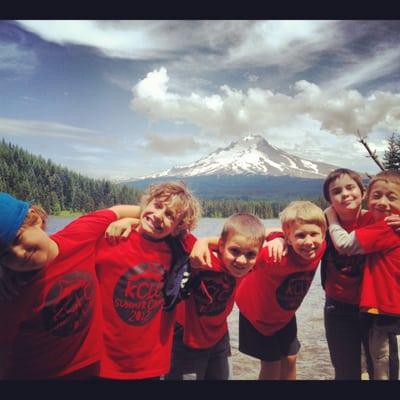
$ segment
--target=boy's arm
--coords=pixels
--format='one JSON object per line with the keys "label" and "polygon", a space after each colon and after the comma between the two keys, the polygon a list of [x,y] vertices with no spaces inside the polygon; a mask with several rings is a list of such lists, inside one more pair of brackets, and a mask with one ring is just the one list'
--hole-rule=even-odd
{"label": "boy's arm", "polygon": [[211,255],[210,250],[217,250],[218,244],[220,237],[218,236],[209,237],[199,238],[194,245],[192,250],[190,254],[190,265],[195,268],[212,268]]}
{"label": "boy's arm", "polygon": [[287,254],[287,243],[284,236],[283,231],[280,227],[276,227],[272,228],[265,228],[265,237],[266,243],[265,247],[269,248],[269,252],[274,262],[280,263],[282,261],[282,257]]}
{"label": "boy's arm", "polygon": [[141,210],[140,206],[134,205],[118,205],[108,208],[113,211],[117,216],[118,219],[127,218],[137,218],[137,220],[140,216]]}
{"label": "boy's arm", "polygon": [[333,243],[337,251],[341,254],[348,255],[348,256],[358,254],[365,254],[365,252],[358,241],[356,237],[355,230],[349,233],[341,227],[336,213],[332,207],[328,207],[325,211],[325,214],[329,224],[329,233]]}
{"label": "boy's arm", "polygon": [[110,224],[107,228],[105,232],[105,236],[109,244],[117,244],[121,240],[125,240],[130,234],[133,226],[137,226],[139,223],[139,221],[141,210],[140,206],[132,205],[118,205],[110,208],[117,216],[118,220]]}
{"label": "boy's arm", "polygon": [[136,218],[123,218],[111,223],[107,228],[105,232],[105,237],[107,240],[110,245],[118,243],[121,240],[126,240],[129,236],[132,230],[139,224],[140,220]]}

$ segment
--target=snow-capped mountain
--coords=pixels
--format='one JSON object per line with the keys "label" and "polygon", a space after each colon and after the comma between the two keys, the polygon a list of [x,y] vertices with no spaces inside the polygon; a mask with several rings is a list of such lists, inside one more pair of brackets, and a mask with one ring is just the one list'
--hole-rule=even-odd
{"label": "snow-capped mountain", "polygon": [[227,147],[218,149],[210,154],[189,165],[183,166],[177,166],[163,172],[144,177],[143,179],[167,177],[186,177],[224,175],[225,176],[244,175],[290,176],[294,177],[323,179],[331,170],[338,167],[320,162],[311,161],[290,154],[270,144],[261,135],[251,135],[232,143]]}

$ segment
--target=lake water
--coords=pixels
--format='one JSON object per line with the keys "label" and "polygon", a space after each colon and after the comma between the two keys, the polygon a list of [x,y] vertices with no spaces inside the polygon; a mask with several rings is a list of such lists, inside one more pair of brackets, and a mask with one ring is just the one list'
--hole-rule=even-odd
{"label": "lake water", "polygon": [[[320,275],[319,268],[309,291],[301,306],[297,312],[298,336],[302,346],[298,355],[297,370],[297,377],[301,380],[326,380],[333,379],[334,373],[331,365],[326,341],[324,332],[323,315],[324,293],[320,284]],[[228,319],[231,338],[233,373],[233,379],[244,380],[250,380],[257,379],[259,370],[259,361],[256,359],[243,354],[238,351],[238,311],[236,306]],[[225,219],[215,218],[203,218],[193,233],[198,237],[207,236],[218,235],[222,228]],[[62,228],[74,218],[65,217],[49,217],[48,232],[52,233]],[[266,227],[274,227],[279,226],[279,219],[268,219],[263,221]]]}

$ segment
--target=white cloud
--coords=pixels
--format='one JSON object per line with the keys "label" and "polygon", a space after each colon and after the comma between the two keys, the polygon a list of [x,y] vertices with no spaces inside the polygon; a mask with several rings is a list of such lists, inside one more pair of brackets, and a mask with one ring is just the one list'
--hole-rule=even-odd
{"label": "white cloud", "polygon": [[0,71],[4,71],[11,72],[19,74],[29,74],[35,71],[38,61],[35,52],[31,50],[28,50],[14,43],[0,43]]}
{"label": "white cloud", "polygon": [[35,33],[44,39],[62,45],[71,44],[89,46],[98,49],[104,56],[131,59],[152,60],[173,59],[176,67],[183,66],[199,69],[208,69],[241,68],[247,66],[287,65],[292,70],[298,63],[302,68],[309,63],[310,55],[333,46],[338,46],[343,38],[338,21],[309,21],[293,20],[285,21],[279,20],[267,21],[223,20],[201,21],[136,21],[53,20],[22,20],[17,22],[25,29]]}
{"label": "white cloud", "polygon": [[303,80],[295,83],[294,88],[296,93],[292,96],[260,88],[251,88],[246,91],[238,90],[225,85],[220,87],[220,92],[207,96],[202,96],[195,93],[184,96],[171,92],[168,85],[169,77],[164,67],[151,72],[132,89],[133,95],[131,105],[134,110],[145,114],[152,119],[161,119],[171,121],[181,120],[194,124],[221,137],[241,136],[253,132],[264,132],[269,128],[288,125],[299,116],[304,115],[319,122],[322,129],[331,134],[355,134],[359,129],[364,135],[378,128],[393,130],[398,128],[400,121],[400,95],[388,92],[376,91],[365,97],[355,90],[325,91],[315,84]]}
{"label": "white cloud", "polygon": [[255,82],[257,82],[259,80],[259,76],[258,75],[250,74],[247,77],[248,81],[252,83]]}
{"label": "white cloud", "polygon": [[373,51],[373,54],[357,55],[342,68],[337,75],[333,76],[329,81],[325,82],[323,86],[327,89],[356,87],[370,81],[383,77],[390,76],[393,72],[397,71],[400,63],[400,46],[397,46],[384,49],[379,47]]}
{"label": "white cloud", "polygon": [[25,120],[4,118],[0,118],[0,133],[7,135],[23,137],[28,137],[56,139],[64,139],[82,142],[112,144],[117,140],[109,135],[103,134],[97,131],[63,124],[47,121],[29,120]]}
{"label": "white cloud", "polygon": [[261,21],[251,26],[243,32],[241,39],[238,44],[229,49],[229,56],[226,64],[232,66],[237,64],[257,66],[280,65],[285,68],[293,68],[295,64],[302,65],[309,64],[309,55],[328,48],[335,47],[343,40],[343,36],[338,28],[338,21],[315,21],[297,20],[281,21],[275,20],[273,21]]}
{"label": "white cloud", "polygon": [[[345,88],[366,82],[389,74],[398,66],[399,52],[398,46],[384,47],[374,41],[374,32],[378,29],[385,31],[385,21],[255,20],[129,20],[119,21],[105,20],[101,21],[89,20],[22,20],[17,23],[23,28],[38,35],[45,40],[62,45],[72,44],[92,47],[106,57],[140,60],[160,61],[167,65],[169,70],[193,76],[212,71],[223,71],[229,69],[245,69],[279,67],[279,76],[275,76],[275,82],[287,79],[289,75],[305,71],[317,66],[330,65],[323,70],[333,85]],[[369,41],[370,47],[357,48],[357,41]],[[248,72],[250,83],[258,75]],[[21,63],[20,67],[28,68],[32,63]],[[320,82],[324,81],[322,75]]]}
{"label": "white cloud", "polygon": [[158,153],[167,156],[180,156],[185,154],[192,153],[197,150],[202,146],[190,135],[180,136],[171,136],[163,135],[155,133],[151,133],[147,135],[145,144],[142,147],[143,149],[152,153]]}
{"label": "white cloud", "polygon": [[44,39],[62,45],[71,44],[95,47],[106,56],[130,59],[151,59],[168,58],[188,47],[199,44],[203,40],[200,36],[195,34],[198,30],[193,31],[193,26],[199,26],[196,22],[191,23],[187,21],[159,21],[153,20],[147,21],[143,20],[109,21],[81,20],[21,20],[17,22],[25,29],[35,33]]}
{"label": "white cloud", "polygon": [[78,153],[82,153],[93,156],[94,157],[97,155],[103,155],[112,153],[112,151],[107,147],[86,146],[84,146],[81,144],[71,144],[70,146],[74,151]]}

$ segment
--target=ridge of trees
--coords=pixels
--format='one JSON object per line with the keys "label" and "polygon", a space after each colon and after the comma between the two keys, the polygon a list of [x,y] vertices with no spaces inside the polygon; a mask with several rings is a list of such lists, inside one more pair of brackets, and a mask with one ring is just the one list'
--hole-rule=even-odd
{"label": "ridge of trees", "polygon": [[[208,217],[225,218],[237,212],[246,212],[254,214],[263,219],[277,218],[281,210],[282,210],[288,205],[289,201],[285,202],[280,202],[278,201],[274,202],[263,200],[250,200],[228,199],[201,199],[200,201],[203,212],[203,217]],[[297,200],[309,200],[311,201],[323,209],[327,207],[328,205],[324,198],[321,196],[317,198],[300,198]]]}
{"label": "ridge of trees", "polygon": [[49,159],[47,160],[40,156],[34,155],[16,145],[8,143],[3,138],[0,144],[0,191],[8,192],[18,198],[32,201],[36,204],[40,204],[50,215],[66,210],[74,212],[88,212],[118,204],[138,204],[142,191],[138,189],[115,184],[107,180],[95,180],[57,165]]}

